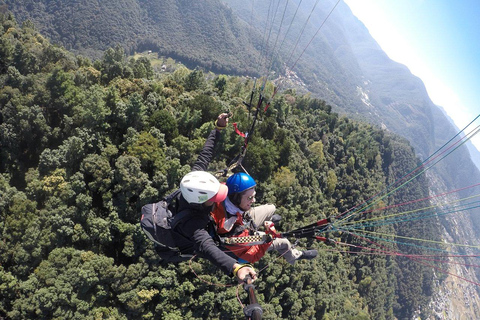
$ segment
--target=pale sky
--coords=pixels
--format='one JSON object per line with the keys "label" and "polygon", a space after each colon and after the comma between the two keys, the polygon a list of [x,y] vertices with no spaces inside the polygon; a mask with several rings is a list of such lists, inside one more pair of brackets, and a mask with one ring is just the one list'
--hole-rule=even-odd
{"label": "pale sky", "polygon": [[[433,102],[442,107],[453,120],[458,128],[462,129],[476,117],[480,114],[480,0],[344,0],[358,19],[363,22],[373,37],[391,59],[407,66],[413,74],[422,79]],[[480,132],[471,140],[480,151]],[[469,127],[470,130],[480,124],[480,119]]]}

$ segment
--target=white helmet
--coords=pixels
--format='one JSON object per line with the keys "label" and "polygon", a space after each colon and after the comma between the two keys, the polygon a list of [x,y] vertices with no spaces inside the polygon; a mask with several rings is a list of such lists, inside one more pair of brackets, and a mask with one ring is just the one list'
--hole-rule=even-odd
{"label": "white helmet", "polygon": [[220,202],[224,200],[228,192],[228,188],[223,184],[222,184],[210,173],[203,171],[192,171],[184,176],[180,183],[180,188],[183,196],[188,203],[201,204],[209,200],[216,202]]}

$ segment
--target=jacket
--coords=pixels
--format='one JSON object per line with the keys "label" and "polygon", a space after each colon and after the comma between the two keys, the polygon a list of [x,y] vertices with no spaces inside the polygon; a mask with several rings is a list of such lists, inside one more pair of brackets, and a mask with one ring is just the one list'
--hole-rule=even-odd
{"label": "jacket", "polygon": [[[232,229],[228,231],[223,227],[226,219],[226,211],[223,202],[216,202],[211,214],[216,224],[217,232],[220,236],[231,237],[242,237],[252,235],[254,232],[245,227],[243,219],[237,219]],[[261,259],[265,254],[267,250],[272,243],[270,242],[265,244],[253,245],[225,245],[225,248],[229,250],[237,257],[247,261],[253,263]]]}

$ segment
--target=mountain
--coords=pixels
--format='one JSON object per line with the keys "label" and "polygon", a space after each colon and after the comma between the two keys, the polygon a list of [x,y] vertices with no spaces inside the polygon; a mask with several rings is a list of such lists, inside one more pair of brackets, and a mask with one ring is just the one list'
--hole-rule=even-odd
{"label": "mountain", "polygon": [[[473,162],[477,167],[480,171],[480,152],[475,146],[472,142],[468,141],[466,145],[469,151],[471,158]],[[437,106],[443,113],[450,123],[456,130],[458,132],[461,130],[456,126],[454,122],[446,112],[441,106]]]}
{"label": "mountain", "polygon": [[[102,50],[119,44],[131,53],[148,49],[176,58],[191,68],[197,67],[222,73],[252,75],[265,75],[272,71],[281,76],[289,66],[297,78],[296,85],[333,106],[333,110],[350,118],[367,121],[388,132],[395,132],[408,140],[423,161],[459,131],[429,98],[421,79],[411,74],[407,67],[391,60],[381,49],[364,26],[351,12],[347,5],[340,1],[322,28],[318,29],[337,2],[330,0],[317,2],[312,0],[280,2],[252,1],[183,1],[179,0],[151,1],[118,0],[107,3],[92,0],[78,1],[21,1],[3,0],[4,4],[13,11],[20,22],[30,19],[43,34],[54,42],[76,52],[95,58],[102,56]],[[473,165],[467,148],[463,146],[434,166],[435,173],[429,176],[431,193],[436,194],[478,183],[480,176],[478,169]],[[450,219],[442,219],[446,238],[451,237],[457,242],[477,245],[480,217],[460,216]],[[310,22],[299,40],[297,48],[293,50],[307,18]],[[282,23],[283,4],[289,3],[288,13]],[[458,198],[464,198],[473,195],[470,191],[463,191]],[[287,38],[283,36],[287,26],[291,26]],[[289,85],[278,83],[281,89],[290,89]],[[295,21],[293,14],[301,2]],[[312,12],[315,2],[319,6]]]}
{"label": "mountain", "polygon": [[420,157],[424,158],[435,151],[438,146],[435,135],[440,124],[434,122],[433,110],[438,109],[430,100],[421,79],[412,75],[407,67],[391,60],[381,49],[364,26],[352,13],[345,3],[331,0],[319,2],[312,0],[286,2],[289,6],[282,17],[284,3],[260,1],[208,0],[201,3],[177,0],[117,0],[106,3],[93,0],[39,1],[26,1],[0,0],[8,10],[12,11],[19,22],[31,20],[40,32],[56,43],[70,50],[94,58],[99,58],[106,48],[122,45],[130,54],[136,51],[153,50],[179,60],[192,69],[198,66],[217,72],[232,74],[263,75],[270,69],[282,75],[287,67],[292,67],[309,91],[333,105],[338,111],[360,119],[364,119],[402,135],[411,141]]}
{"label": "mountain", "polygon": [[[296,65],[297,74],[305,84],[309,91],[333,105],[337,111],[351,117],[368,121],[407,138],[412,144],[420,158],[425,159],[434,152],[458,132],[458,128],[454,127],[443,113],[430,99],[422,80],[412,74],[407,67],[390,59],[371,36],[365,26],[353,14],[345,3],[331,0],[320,2],[312,13],[312,9],[317,2],[311,1],[291,1],[287,10],[290,14],[283,20],[292,23],[285,45],[279,51],[283,52],[283,61],[288,61],[297,36],[299,41],[296,56],[306,49]],[[466,147],[462,146],[437,167],[446,178],[447,187],[452,189],[461,187],[463,183],[472,184],[480,180],[480,173],[472,161]],[[245,21],[254,21],[253,25],[262,26],[266,24],[264,20],[273,9],[268,7],[268,2],[261,3],[246,1],[240,5],[238,1],[224,0]],[[282,27],[279,18],[272,23],[272,30],[285,30],[287,26]],[[307,19],[311,27],[303,33],[300,32]],[[250,10],[255,4],[255,11]]]}
{"label": "mountain", "polygon": [[93,58],[100,58],[106,49],[119,45],[132,54],[136,51],[153,50],[167,56],[180,60],[192,69],[199,65],[216,72],[257,75],[256,65],[260,58],[259,48],[261,44],[250,37],[257,33],[241,24],[231,11],[216,0],[196,1],[178,0],[121,0],[105,1],[89,0],[85,1],[71,0],[51,0],[34,1],[0,0],[0,5],[14,13],[17,20],[21,22],[30,20],[42,34],[48,37],[51,41],[72,51]]}

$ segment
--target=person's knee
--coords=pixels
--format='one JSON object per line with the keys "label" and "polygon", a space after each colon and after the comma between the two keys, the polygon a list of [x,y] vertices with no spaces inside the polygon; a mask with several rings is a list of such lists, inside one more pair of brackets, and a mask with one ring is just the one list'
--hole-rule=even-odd
{"label": "person's knee", "polygon": [[262,204],[264,205],[260,205],[253,208],[253,210],[260,210],[266,212],[273,212],[277,209],[276,208],[274,204]]}
{"label": "person's knee", "polygon": [[293,247],[292,246],[289,240],[285,238],[277,238],[275,239],[274,239],[271,247],[278,251],[278,250],[282,251],[289,250]]}
{"label": "person's knee", "polygon": [[263,205],[264,208],[262,209],[266,212],[266,216],[269,218],[271,218],[272,217],[276,210],[276,209],[275,205],[271,204],[267,204]]}
{"label": "person's knee", "polygon": [[264,204],[266,205],[261,205],[253,208],[250,210],[245,213],[247,213],[258,223],[262,224],[265,221],[269,220],[273,215],[276,209],[275,205],[271,204]]}

